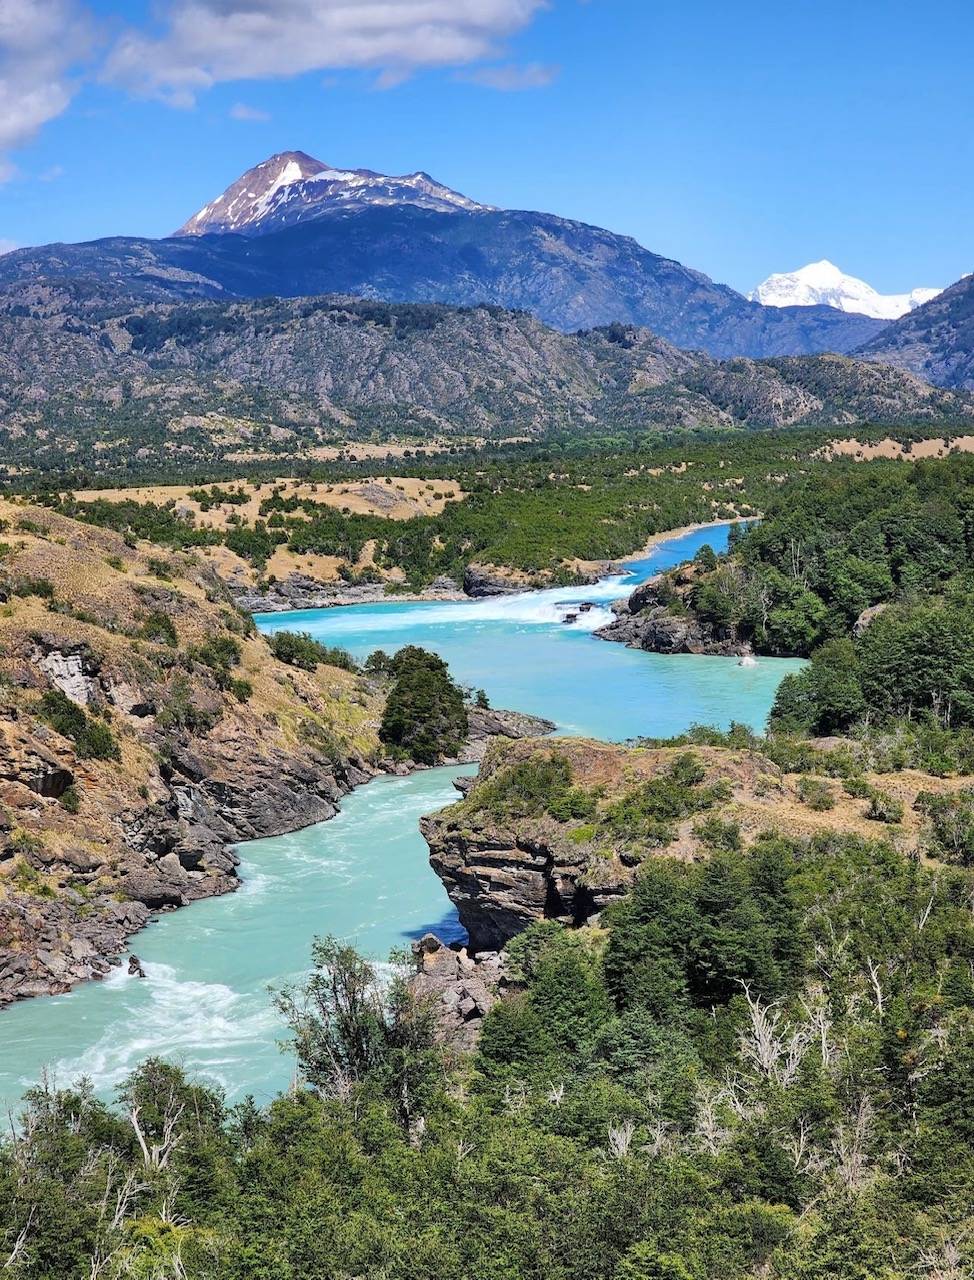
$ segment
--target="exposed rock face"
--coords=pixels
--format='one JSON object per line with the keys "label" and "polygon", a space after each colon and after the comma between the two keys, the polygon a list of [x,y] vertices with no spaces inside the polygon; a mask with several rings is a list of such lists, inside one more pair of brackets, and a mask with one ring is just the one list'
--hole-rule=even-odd
{"label": "exposed rock face", "polygon": [[91,655],[83,650],[79,652],[64,652],[53,650],[40,659],[38,664],[48,677],[52,685],[81,706],[88,706],[96,689],[95,680],[98,670],[98,665]]}
{"label": "exposed rock face", "polygon": [[542,718],[514,711],[471,707],[468,711],[468,740],[457,763],[473,763],[483,759],[490,741],[494,738],[525,739],[542,737],[552,732],[556,727],[554,723]]}
{"label": "exposed rock face", "polygon": [[[0,1007],[18,998],[61,991],[107,971],[150,914],[237,888],[235,841],[278,834],[334,816],[342,796],[377,772],[377,727],[382,701],[362,679],[332,667],[306,673],[274,661],[265,642],[231,609],[217,577],[194,557],[171,553],[161,580],[158,559],[133,550],[112,533],[86,528],[49,512],[42,512],[3,561],[0,588],[42,582],[69,596],[56,611],[46,607],[52,597],[19,590],[0,623]],[[44,706],[43,696],[55,689],[65,695],[64,706]],[[159,638],[158,617],[168,619],[175,644]],[[25,508],[1,504],[6,521],[25,517]]]}
{"label": "exposed rock face", "polygon": [[470,564],[465,568],[462,587],[465,595],[472,598],[485,598],[510,594],[524,587],[495,567],[476,564]]}
{"label": "exposed rock face", "polygon": [[[388,600],[385,583],[360,583],[322,582],[303,574],[297,573],[269,585],[263,592],[254,588],[235,593],[235,604],[251,614],[333,607]],[[456,581],[441,575],[418,596],[397,595],[396,599],[407,600],[411,598],[441,600],[458,600],[463,598]]]}
{"label": "exposed rock face", "polygon": [[[500,951],[508,941],[537,919],[554,918],[574,924],[584,923],[627,892],[634,871],[616,857],[596,856],[586,842],[569,839],[567,827],[546,815],[529,818],[496,817],[478,806],[477,788],[502,767],[529,755],[538,748],[526,741],[491,751],[472,787],[462,786],[466,802],[420,819],[420,829],[430,848],[430,864],[441,879],[470,938],[470,950],[478,955],[486,951]],[[605,761],[616,763],[621,749],[585,740],[563,740],[551,746],[571,756],[581,770],[598,770]]]}
{"label": "exposed rock face", "polygon": [[[660,588],[664,578],[658,576],[637,588],[627,600],[615,602],[612,607],[617,618],[594,632],[597,638],[624,643],[627,647],[665,654],[707,654],[725,656],[741,656],[749,651],[749,646],[740,639],[734,626],[716,627],[687,612],[673,613],[669,603],[661,599]],[[685,577],[692,577],[692,570],[685,570]]]}
{"label": "exposed rock face", "polygon": [[448,948],[434,934],[427,934],[412,945],[417,971],[410,983],[413,994],[422,1000],[431,1002],[437,1015],[438,1038],[461,1051],[470,1049],[475,1041],[484,1017],[498,998],[497,993],[503,972],[503,958],[496,953],[484,953],[473,959],[463,947]]}
{"label": "exposed rock face", "polygon": [[627,892],[632,873],[621,867],[599,885],[587,882],[588,850],[564,843],[555,823],[523,821],[504,829],[488,823],[475,829],[461,827],[449,810],[420,819],[420,828],[430,847],[430,863],[445,887],[470,938],[470,948],[475,954],[498,950],[535,920],[549,917],[581,925]]}

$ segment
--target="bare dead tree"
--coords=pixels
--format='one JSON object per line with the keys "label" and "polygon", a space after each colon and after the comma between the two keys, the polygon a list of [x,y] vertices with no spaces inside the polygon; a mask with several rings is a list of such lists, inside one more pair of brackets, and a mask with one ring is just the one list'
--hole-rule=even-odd
{"label": "bare dead tree", "polygon": [[134,1104],[127,1113],[143,1155],[145,1167],[152,1170],[161,1170],[165,1168],[182,1137],[177,1131],[177,1126],[184,1109],[183,1104],[178,1103],[173,1092],[165,1104],[162,1133],[158,1141],[149,1141],[140,1122],[140,1107]]}
{"label": "bare dead tree", "polygon": [[11,1250],[3,1264],[2,1269],[11,1272],[26,1260],[26,1253],[34,1220],[37,1212],[37,1206],[33,1205],[30,1209],[27,1220],[15,1238]]}
{"label": "bare dead tree", "polygon": [[731,1135],[730,1129],[722,1123],[720,1115],[720,1105],[727,1100],[722,1090],[710,1088],[699,1088],[697,1096],[695,1135],[705,1152],[716,1157]]}
{"label": "bare dead tree", "polygon": [[562,1081],[556,1084],[552,1082],[548,1093],[545,1100],[550,1104],[557,1107],[561,1104],[565,1091],[565,1085]]}
{"label": "bare dead tree", "polygon": [[878,965],[873,961],[871,957],[867,957],[866,961],[870,982],[874,993],[876,1008],[878,1014],[881,1018],[884,1012],[883,993],[880,978],[880,970]]}
{"label": "bare dead tree", "polygon": [[748,984],[743,984],[750,1020],[750,1026],[739,1035],[741,1057],[754,1066],[764,1075],[785,1088],[795,1082],[802,1061],[814,1037],[813,1031],[806,1025],[793,1026],[786,1021],[778,1004],[763,1005],[759,998],[753,996]]}
{"label": "bare dead tree", "polygon": [[868,1155],[868,1143],[873,1128],[875,1116],[874,1109],[868,1095],[862,1094],[851,1115],[837,1125],[832,1145],[832,1151],[835,1158],[835,1174],[841,1185],[849,1190],[860,1190],[867,1184],[871,1176]]}
{"label": "bare dead tree", "polygon": [[608,1151],[611,1157],[617,1160],[622,1160],[628,1155],[635,1130],[635,1125],[630,1119],[617,1126],[608,1125]]}

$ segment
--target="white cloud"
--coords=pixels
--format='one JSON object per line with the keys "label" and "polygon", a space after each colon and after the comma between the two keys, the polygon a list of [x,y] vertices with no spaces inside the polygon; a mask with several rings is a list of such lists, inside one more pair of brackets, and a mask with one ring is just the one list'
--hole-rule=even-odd
{"label": "white cloud", "polygon": [[199,92],[221,82],[296,75],[314,70],[372,67],[382,72],[384,83],[422,67],[462,66],[497,54],[497,43],[526,26],[551,0],[170,0],[164,9],[165,30],[158,40],[132,28],[119,39],[108,60],[105,78],[137,91],[164,97],[178,105],[191,106]]}
{"label": "white cloud", "polygon": [[493,89],[505,91],[515,91],[545,87],[551,84],[560,72],[560,66],[533,63],[522,66],[511,64],[482,67],[464,76],[467,81]]}
{"label": "white cloud", "polygon": [[237,103],[231,109],[229,113],[232,119],[245,122],[265,122],[271,119],[270,114],[259,109],[250,107],[242,103]]}
{"label": "white cloud", "polygon": [[0,257],[20,247],[20,244],[16,241],[5,238],[0,238]]}
{"label": "white cloud", "polygon": [[89,13],[73,0],[0,0],[0,182],[10,178],[15,168],[2,154],[30,141],[43,124],[61,114],[69,104],[76,86],[71,73],[88,54],[92,46],[93,27]]}

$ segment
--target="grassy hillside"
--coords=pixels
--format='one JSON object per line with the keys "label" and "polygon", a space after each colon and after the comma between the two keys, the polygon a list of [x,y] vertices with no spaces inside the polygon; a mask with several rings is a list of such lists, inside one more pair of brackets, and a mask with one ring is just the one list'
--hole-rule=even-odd
{"label": "grassy hillside", "polygon": [[22,504],[0,503],[0,773],[0,1000],[66,986],[103,968],[151,908],[174,905],[236,887],[231,841],[293,829],[296,811],[308,823],[330,817],[343,793],[384,753],[377,738],[382,702],[360,678],[337,666],[312,663],[309,671],[277,661],[249,619],[235,611],[220,580],[196,554],[128,545],[119,536]]}

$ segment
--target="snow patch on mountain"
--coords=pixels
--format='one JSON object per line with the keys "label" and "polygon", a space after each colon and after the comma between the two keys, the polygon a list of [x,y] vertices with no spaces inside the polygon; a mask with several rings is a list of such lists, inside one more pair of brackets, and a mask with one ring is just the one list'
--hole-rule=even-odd
{"label": "snow patch on mountain", "polygon": [[749,300],[776,307],[825,305],[849,313],[854,313],[885,320],[896,319],[937,296],[943,290],[934,288],[917,288],[906,294],[882,295],[861,279],[844,274],[828,260],[807,265],[796,272],[773,274],[748,295]]}
{"label": "snow patch on mountain", "polygon": [[244,174],[221,195],[189,219],[174,235],[179,236],[235,233],[245,235],[261,235],[321,217],[333,212],[357,210],[370,206],[407,204],[442,212],[489,209],[448,188],[423,172],[400,176],[383,175],[369,170],[337,170],[301,151],[276,154]]}

